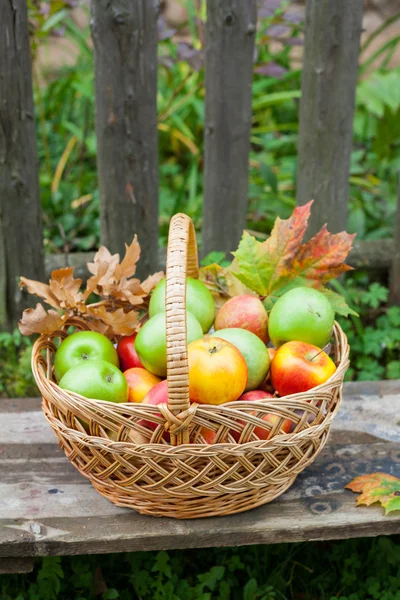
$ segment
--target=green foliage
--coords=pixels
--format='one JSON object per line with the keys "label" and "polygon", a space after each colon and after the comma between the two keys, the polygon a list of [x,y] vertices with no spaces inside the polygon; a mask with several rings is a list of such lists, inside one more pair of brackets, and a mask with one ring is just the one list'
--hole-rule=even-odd
{"label": "green foliage", "polygon": [[400,551],[399,538],[380,538],[335,542],[294,544],[164,552],[140,552],[129,554],[38,559],[34,573],[23,576],[0,576],[0,600],[90,600],[100,597],[104,600],[285,600],[293,599],[310,600],[317,598],[324,600],[398,600],[400,584]]}
{"label": "green foliage", "polygon": [[388,296],[388,289],[377,282],[370,284],[366,278],[357,280],[353,277],[348,279],[344,285],[335,282],[331,283],[346,299],[351,306],[355,307],[361,318],[352,316],[348,319],[338,319],[341,325],[347,335],[351,349],[351,365],[346,375],[346,380],[369,380],[396,379],[400,378],[400,362],[398,358],[400,354],[400,306],[385,307]]}
{"label": "green foliage", "polygon": [[0,333],[0,397],[24,397],[37,396],[38,392],[33,377],[30,364],[32,342],[29,338],[22,336],[18,330],[11,333]]}

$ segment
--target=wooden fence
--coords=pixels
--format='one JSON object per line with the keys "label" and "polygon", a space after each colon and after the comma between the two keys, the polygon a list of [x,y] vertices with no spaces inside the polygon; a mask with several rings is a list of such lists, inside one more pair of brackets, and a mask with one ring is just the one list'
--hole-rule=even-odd
{"label": "wooden fence", "polygon": [[[138,232],[143,251],[141,275],[159,268],[158,235],[158,158],[157,135],[157,34],[158,0],[92,0],[92,27],[95,61],[96,125],[98,171],[101,200],[101,240],[113,251],[123,251],[123,242]],[[311,227],[314,232],[327,220],[332,231],[346,229],[349,169],[358,59],[364,0],[307,0],[298,161],[297,201],[300,205],[315,197]],[[17,287],[20,274],[42,280],[52,268],[72,264],[81,268],[88,256],[84,254],[43,256],[40,200],[26,0],[0,2],[0,328],[8,327],[18,319],[28,300]],[[245,224],[248,199],[248,162],[251,121],[251,91],[254,49],[257,20],[257,0],[207,0],[205,71],[205,166],[203,236],[203,253],[218,249],[227,252],[236,247]],[[350,258],[351,265],[391,269],[391,302],[400,302],[400,206],[393,239],[356,243]]]}

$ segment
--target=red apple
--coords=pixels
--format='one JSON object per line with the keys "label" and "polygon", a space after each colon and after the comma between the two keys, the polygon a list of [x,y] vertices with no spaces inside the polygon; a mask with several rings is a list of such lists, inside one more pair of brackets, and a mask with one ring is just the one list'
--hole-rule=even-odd
{"label": "red apple", "polygon": [[336,366],[326,353],[319,348],[305,342],[291,341],[282,345],[277,351],[271,364],[271,383],[281,396],[304,392],[317,386],[328,380],[336,370]]}
{"label": "red apple", "polygon": [[268,398],[272,398],[273,394],[267,391],[259,389],[255,390],[249,391],[243,394],[239,399],[240,401],[244,400],[253,401],[258,400],[262,400]]}
{"label": "red apple", "polygon": [[[163,380],[150,389],[150,390],[144,398],[141,404],[150,404],[152,405],[167,404],[168,400],[168,384],[167,380]],[[157,423],[150,421],[146,419],[139,420],[140,425],[154,431],[157,429],[158,425]],[[168,432],[164,432],[163,436],[165,440],[169,441],[170,437]],[[157,416],[161,416],[161,413],[157,413]]]}
{"label": "red apple", "polygon": [[240,295],[232,298],[225,303],[218,312],[215,322],[215,329],[217,330],[228,328],[240,328],[245,329],[255,334],[265,343],[269,341],[268,330],[268,315],[262,303],[259,298],[251,295]]}
{"label": "red apple", "polygon": [[131,368],[143,367],[135,349],[134,345],[137,333],[127,336],[122,337],[119,342],[117,347],[117,351],[119,358],[120,363],[120,367],[123,372]]}
{"label": "red apple", "polygon": [[[273,395],[263,390],[252,390],[242,395],[239,400],[253,402],[251,401],[263,400],[274,397]],[[259,426],[254,427],[254,434],[260,439],[264,440],[269,439],[271,433],[269,429]],[[262,416],[261,419],[269,423],[273,426],[280,417],[278,415],[267,413]],[[287,433],[291,431],[292,423],[290,419],[284,419],[281,425],[281,431]],[[238,442],[240,438],[241,432],[237,432],[232,430],[231,433],[235,440]],[[259,413],[255,411],[256,412],[249,413],[255,416]],[[244,426],[246,421],[239,421]]]}
{"label": "red apple", "polygon": [[[203,426],[202,428],[201,426],[200,433],[201,435],[204,439],[207,444],[214,444],[216,441],[217,436],[217,432],[211,429],[207,428]],[[220,441],[217,443],[221,443],[225,441],[226,440],[219,440]]]}

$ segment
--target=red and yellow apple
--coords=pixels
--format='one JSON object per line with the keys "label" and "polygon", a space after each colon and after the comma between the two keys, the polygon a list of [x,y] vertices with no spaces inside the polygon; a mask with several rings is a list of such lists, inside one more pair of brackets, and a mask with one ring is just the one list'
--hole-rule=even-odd
{"label": "red and yellow apple", "polygon": [[268,330],[268,315],[262,303],[258,297],[246,294],[230,298],[220,309],[215,320],[215,327],[216,331],[228,328],[240,328],[245,329],[255,334],[265,343],[269,341]]}
{"label": "red and yellow apple", "polygon": [[120,365],[120,369],[124,372],[129,369],[139,367],[143,367],[142,363],[141,363],[134,346],[137,334],[138,333],[133,334],[128,336],[123,336],[120,340],[117,347],[117,351],[119,358]]}
{"label": "red and yellow apple", "polygon": [[217,405],[238,399],[246,387],[248,375],[248,371],[245,359],[237,348],[232,344],[218,337],[204,336],[204,338],[192,342],[188,348],[189,376],[189,391],[191,400],[200,403]]}
{"label": "red and yellow apple", "polygon": [[281,346],[277,351],[271,364],[271,383],[280,396],[284,396],[301,392],[304,392],[321,384],[328,380],[336,370],[336,366],[329,356],[319,348],[313,345],[297,341],[291,341]]}
{"label": "red and yellow apple", "polygon": [[[242,395],[239,400],[253,402],[253,401],[262,400],[273,398],[273,395],[263,390],[252,390]],[[262,426],[256,426],[254,429],[254,433],[260,440],[268,440],[271,434],[271,430],[267,428],[263,428]],[[276,422],[281,419],[277,414],[268,413],[261,416],[260,418],[268,423],[273,427]],[[292,421],[286,418],[281,423],[279,432],[287,433],[291,431],[292,425]],[[239,441],[241,433],[233,430],[231,430],[232,435],[237,442]],[[250,413],[250,414],[255,416],[259,414],[255,411]],[[245,425],[245,421],[239,421],[239,423]]]}
{"label": "red and yellow apple", "polygon": [[147,393],[162,380],[142,367],[127,369],[124,373],[125,378],[128,384],[129,392],[128,402],[134,402],[138,403],[142,402]]}

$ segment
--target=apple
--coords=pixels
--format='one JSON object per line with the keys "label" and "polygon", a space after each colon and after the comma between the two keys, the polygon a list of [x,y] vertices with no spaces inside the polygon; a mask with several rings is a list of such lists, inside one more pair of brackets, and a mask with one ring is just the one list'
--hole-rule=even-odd
{"label": "apple", "polygon": [[264,390],[259,389],[255,389],[244,393],[239,399],[239,401],[250,401],[263,400],[269,398],[273,398],[273,394],[270,393]]}
{"label": "apple", "polygon": [[69,369],[60,380],[59,385],[62,388],[92,399],[106,400],[111,402],[120,403],[127,402],[128,398],[128,385],[124,376],[117,366],[104,360],[88,360],[76,365]]}
{"label": "apple", "polygon": [[119,363],[118,355],[111,341],[105,336],[97,332],[89,331],[80,331],[70,335],[62,341],[55,354],[54,370],[57,381],[59,381],[69,369],[88,360],[104,360],[118,367]]}
{"label": "apple", "polygon": [[281,346],[278,349],[271,364],[271,382],[273,386],[281,396],[304,392],[317,386],[328,380],[336,370],[336,366],[329,356],[319,348],[313,345],[298,341],[291,341]]}
{"label": "apple", "polygon": [[[248,402],[273,398],[273,395],[263,390],[252,390],[242,395],[239,399],[241,401],[250,401]],[[254,429],[254,433],[259,439],[264,440],[269,439],[271,432],[268,428],[264,428],[261,426],[256,426]],[[271,413],[267,413],[259,417],[273,426],[280,418],[279,416]],[[280,427],[280,431],[288,434],[292,428],[292,421],[289,419],[284,419]],[[242,432],[231,430],[231,434],[238,443]],[[259,413],[255,411],[250,413],[252,415],[257,416]],[[244,427],[245,423],[244,421],[239,421]]]}
{"label": "apple", "polygon": [[[168,384],[167,380],[164,380],[154,386],[147,394],[143,400],[141,404],[152,404],[150,405],[167,404],[168,402]],[[155,431],[160,424],[153,422],[146,419],[142,419],[137,423],[153,431]],[[164,432],[162,437],[168,441],[170,440],[169,432]],[[157,413],[157,416],[161,416],[161,413]]]}
{"label": "apple", "polygon": [[224,304],[219,311],[215,320],[215,331],[228,328],[240,328],[248,330],[260,338],[262,342],[267,343],[269,339],[268,334],[268,315],[262,303],[259,298],[251,295],[246,294],[233,297]]}
{"label": "apple", "polygon": [[[217,431],[215,431],[209,428],[203,426],[200,430],[200,435],[203,437],[206,444],[212,444],[216,443],[217,433]],[[224,443],[225,440],[220,439],[218,443]],[[200,443],[197,439],[196,443]]]}
{"label": "apple", "polygon": [[[204,283],[196,279],[188,277],[186,281],[186,308],[196,317],[202,328],[203,333],[207,333],[213,324],[215,316],[215,310],[214,301],[211,293]],[[150,317],[165,311],[166,280],[163,278],[154,289],[151,295],[149,306],[149,313]]]}
{"label": "apple", "polygon": [[289,341],[299,341],[314,345],[322,348],[327,344],[331,336],[335,314],[328,299],[320,291],[307,287],[297,287],[287,292],[276,301],[269,315],[269,333],[272,343],[278,347]]}
{"label": "apple", "polygon": [[226,328],[212,334],[212,337],[218,337],[226,340],[234,345],[242,354],[246,362],[248,370],[248,380],[246,386],[245,391],[253,390],[261,385],[265,379],[268,373],[270,365],[270,360],[268,350],[264,343],[253,333],[244,329],[236,328]]}
{"label": "apple", "polygon": [[126,370],[123,374],[128,384],[129,393],[128,402],[133,402],[140,403],[151,389],[161,381],[161,379],[143,368],[135,368],[137,367]]}
{"label": "apple", "polygon": [[239,350],[231,343],[221,338],[208,335],[191,343],[188,348],[189,376],[189,391],[191,400],[200,403],[217,405],[238,399],[245,389],[248,376],[248,371],[245,359]]}
{"label": "apple", "polygon": [[[167,373],[166,332],[165,313],[157,313],[144,324],[137,335],[135,343],[135,349],[141,362],[146,369],[157,376],[165,377]],[[200,323],[193,314],[187,311],[187,340],[188,344],[202,337],[203,333]]]}
{"label": "apple", "polygon": [[120,367],[123,372],[127,370],[132,368],[143,367],[138,356],[134,346],[135,341],[137,333],[127,336],[123,336],[120,340],[117,347],[117,351],[120,363]]}

